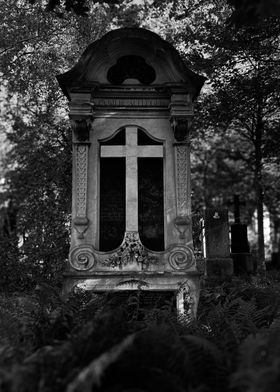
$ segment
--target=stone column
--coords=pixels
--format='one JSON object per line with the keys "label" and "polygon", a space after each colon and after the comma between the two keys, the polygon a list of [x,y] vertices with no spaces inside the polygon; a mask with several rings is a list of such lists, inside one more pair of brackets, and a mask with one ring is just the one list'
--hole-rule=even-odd
{"label": "stone column", "polygon": [[84,239],[84,234],[87,230],[89,221],[87,215],[87,199],[88,177],[88,152],[90,143],[89,138],[90,119],[85,118],[81,119],[71,120],[73,131],[73,154],[74,158],[73,177],[74,178],[73,185],[73,199],[74,205],[73,211],[76,211],[73,217],[73,225],[77,232],[77,239]]}
{"label": "stone column", "polygon": [[[170,109],[170,121],[174,136],[174,149],[176,192],[176,217],[174,221],[174,225],[178,233],[178,241],[172,251],[175,255],[178,265],[183,268],[188,265],[195,264],[195,258],[193,250],[191,210],[190,154],[190,126],[193,115],[192,99],[190,94],[183,93],[179,90],[173,91],[171,96]],[[196,314],[199,296],[199,280],[198,276],[194,280],[188,278],[182,284],[177,296],[177,308],[180,313],[186,313],[191,317]]]}
{"label": "stone column", "polygon": [[71,247],[69,255],[69,263],[72,268],[79,271],[85,271],[91,268],[95,262],[93,251],[93,247],[88,243],[89,241],[86,237],[86,233],[90,222],[88,218],[88,159],[90,144],[90,133],[92,117],[90,113],[86,114],[83,107],[78,107],[82,113],[82,115],[75,114],[75,109],[78,113],[77,106],[72,104],[70,107],[70,117],[73,133],[73,172],[72,195],[72,224]]}
{"label": "stone column", "polygon": [[[73,133],[73,189],[72,193],[73,197],[72,206],[72,214],[73,226],[77,233],[76,240],[84,240],[84,235],[87,230],[89,222],[87,214],[88,173],[88,155],[90,143],[90,130],[92,118],[92,108],[90,102],[90,93],[71,93],[70,110],[70,117]],[[72,247],[77,244],[72,232]]]}
{"label": "stone column", "polygon": [[192,246],[191,217],[191,196],[190,173],[190,143],[189,132],[191,121],[193,114],[192,103],[190,94],[182,93],[179,91],[171,94],[170,111],[171,116],[170,119],[171,126],[173,130],[175,142],[174,143],[175,173],[176,181],[176,216],[174,224],[179,234],[179,243],[190,245]]}

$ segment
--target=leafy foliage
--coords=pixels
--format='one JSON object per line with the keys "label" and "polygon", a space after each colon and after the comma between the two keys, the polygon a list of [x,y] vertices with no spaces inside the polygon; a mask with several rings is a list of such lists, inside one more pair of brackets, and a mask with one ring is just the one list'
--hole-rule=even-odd
{"label": "leafy foliage", "polygon": [[232,387],[236,388],[243,391],[258,391],[265,392],[274,390],[276,391],[279,386],[280,378],[280,360],[279,355],[280,349],[279,332],[279,328],[273,331],[273,330],[263,334],[258,334],[255,336],[249,336],[242,344],[239,349],[239,366],[235,373],[232,375],[231,382]]}
{"label": "leafy foliage", "polygon": [[[11,329],[10,340],[1,341],[0,385],[8,391],[77,391],[85,390],[120,391],[126,388],[136,388],[147,391],[162,390],[174,390],[227,391],[232,385],[238,390],[254,391],[261,373],[264,379],[273,375],[271,379],[260,383],[260,391],[267,391],[268,385],[277,385],[278,377],[277,368],[279,361],[277,320],[279,320],[279,305],[277,297],[278,283],[273,281],[248,283],[240,280],[203,290],[197,320],[192,322],[183,316],[178,317],[168,303],[157,308],[144,309],[136,302],[140,298],[138,294],[123,301],[106,294],[94,294],[81,291],[74,293],[67,299],[63,299],[55,289],[47,285],[40,285],[33,296],[18,300],[12,299],[11,303],[18,303],[12,310],[6,298],[2,299],[1,309],[2,315],[10,313],[9,325],[1,325],[1,336],[5,336],[5,330]],[[260,351],[264,354],[256,356]]]}
{"label": "leafy foliage", "polygon": [[[0,34],[3,43],[1,51],[1,80],[3,84],[1,122],[11,148],[5,165],[6,191],[2,196],[3,204],[12,203],[18,212],[16,229],[12,236],[0,236],[2,264],[5,268],[2,288],[12,290],[17,286],[28,289],[35,286],[38,279],[57,280],[57,285],[61,283],[57,277],[67,257],[69,238],[71,179],[71,162],[70,131],[66,118],[66,103],[56,82],[55,75],[69,69],[75,62],[86,46],[111,29],[126,26],[139,26],[155,31],[177,48],[189,68],[205,75],[209,79],[197,105],[192,135],[193,206],[195,211],[205,206],[212,206],[218,198],[224,206],[235,192],[246,200],[248,210],[245,221],[249,222],[257,205],[259,209],[260,256],[258,262],[263,263],[262,212],[262,201],[266,204],[277,222],[279,206],[279,164],[277,147],[279,119],[279,49],[279,26],[277,18],[263,19],[261,23],[237,28],[228,23],[234,9],[224,0],[210,1],[206,8],[204,0],[153,1],[145,0],[136,2],[128,0],[119,2],[49,2],[49,8],[55,11],[60,18],[45,10],[46,2],[33,1],[25,3],[9,0],[1,3],[0,16],[3,21]],[[76,7],[88,6],[86,19],[72,10]],[[262,108],[261,119],[257,115],[257,107]],[[66,7],[72,12],[64,12]],[[260,138],[256,139],[258,129]]]}
{"label": "leafy foliage", "polygon": [[275,288],[269,287],[257,287],[255,283],[246,283],[239,280],[234,283],[224,283],[220,286],[209,289],[202,295],[200,303],[199,320],[205,327],[209,334],[208,337],[224,352],[228,353],[227,358],[231,361],[231,366],[235,367],[236,355],[237,351],[240,344],[248,335],[257,333],[260,329],[269,327],[272,322],[277,316],[279,309],[279,301],[276,295]]}
{"label": "leafy foliage", "polygon": [[[47,12],[48,11],[54,11],[57,16],[62,17],[64,16],[64,11],[69,12],[71,11],[80,16],[87,16],[90,10],[89,3],[89,1],[85,0],[48,0],[46,7]],[[112,5],[117,4],[121,2],[121,0],[107,0],[103,1],[99,0],[91,0],[92,3],[106,3],[110,5]],[[35,4],[37,0],[29,0],[30,4]]]}
{"label": "leafy foliage", "polygon": [[[0,254],[2,270],[1,280],[1,291],[28,290],[35,287],[37,282],[47,281],[60,286],[65,262],[68,256],[71,206],[71,179],[72,157],[71,132],[65,109],[66,105],[54,76],[70,67],[82,49],[101,34],[105,32],[110,16],[110,10],[106,11],[102,4],[93,5],[92,13],[84,23],[78,16],[69,15],[60,20],[45,12],[44,6],[40,1],[32,4],[10,1],[1,3],[0,17],[3,21],[0,31],[2,44],[1,57],[1,80],[3,84],[4,110],[0,112],[2,124],[1,130],[5,132],[9,150],[6,154],[5,166],[5,183],[0,195],[1,210],[0,227]],[[14,230],[7,230],[13,208]]]}
{"label": "leafy foliage", "polygon": [[278,0],[271,0],[267,1],[261,0],[257,1],[249,0],[229,0],[228,2],[234,6],[235,10],[231,18],[231,22],[233,22],[238,27],[245,25],[250,25],[255,24],[268,17],[280,15],[280,6]]}
{"label": "leafy foliage", "polygon": [[[231,385],[238,391],[266,390],[277,386],[279,365],[278,338],[275,331],[279,330],[279,284],[237,281],[202,290],[198,319],[192,322],[185,317],[176,315],[170,303],[148,309],[144,307],[137,292],[122,304],[104,294],[75,293],[67,299],[60,296],[61,272],[68,253],[71,183],[71,149],[70,130],[66,120],[65,102],[55,81],[55,75],[70,68],[87,45],[113,27],[140,26],[151,29],[176,46],[188,66],[204,74],[209,81],[199,103],[193,129],[193,161],[195,206],[210,205],[217,195],[227,199],[233,189],[246,196],[254,210],[257,191],[262,191],[271,212],[277,215],[279,189],[275,186],[279,162],[276,144],[279,121],[279,25],[274,18],[257,25],[235,28],[227,23],[233,12],[224,0],[210,2],[206,8],[204,0],[178,1],[123,1],[113,7],[107,6],[109,2],[49,1],[49,8],[56,13],[45,13],[45,2],[34,1],[28,2],[9,0],[1,3],[0,14],[2,22],[1,79],[3,86],[0,98],[5,106],[1,113],[1,132],[4,128],[11,146],[5,170],[6,185],[1,197],[4,227],[0,234],[1,268],[1,290],[13,292],[17,290],[26,292],[3,297],[0,303],[0,388],[6,391],[64,391],[70,384],[72,389],[121,390],[128,388],[147,390],[172,390],[227,391]],[[101,369],[98,377],[83,378],[86,384],[80,385],[81,375],[91,375],[91,369]],[[7,218],[13,208],[17,217],[15,225],[9,226]],[[48,286],[45,281],[54,283],[55,288]],[[87,11],[87,19],[80,16]],[[260,352],[260,361],[255,360]]]}

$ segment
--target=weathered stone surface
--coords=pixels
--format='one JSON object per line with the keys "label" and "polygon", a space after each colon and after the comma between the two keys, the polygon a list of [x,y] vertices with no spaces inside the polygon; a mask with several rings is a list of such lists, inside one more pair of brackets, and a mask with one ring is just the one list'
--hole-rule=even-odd
{"label": "weathered stone surface", "polygon": [[[185,300],[192,304],[188,309],[195,314],[199,292],[199,277],[193,252],[191,223],[190,164],[189,126],[193,113],[193,101],[202,87],[204,79],[186,68],[178,53],[172,46],[155,34],[143,29],[132,29],[128,28],[112,31],[88,47],[76,65],[69,71],[57,77],[62,90],[68,98],[73,129],[74,156],[73,163],[73,192],[71,246],[64,290],[68,291],[77,284],[88,290],[119,290],[126,286],[122,283],[130,279],[131,275],[140,274],[142,279],[147,280],[148,290],[169,290],[177,292],[177,307],[183,312]],[[107,159],[123,159],[125,163],[124,173],[125,179],[123,192],[120,186],[107,187],[103,177],[107,173],[102,162]],[[158,170],[158,177],[162,179],[160,186],[156,186],[152,175],[146,175],[148,171]],[[116,177],[109,175],[112,184],[116,181],[122,182],[120,174],[116,172]],[[151,167],[140,165],[146,159],[150,159]],[[161,164],[152,166],[153,159],[159,159]],[[150,250],[141,243],[141,234],[145,243],[150,245]],[[151,188],[150,192],[141,193],[147,185]],[[149,215],[145,226],[145,213]],[[144,211],[148,202],[150,207]],[[132,290],[138,289],[137,283]]]}
{"label": "weathered stone surface", "polygon": [[209,277],[213,275],[223,277],[227,275],[231,275],[233,272],[233,268],[232,259],[230,258],[229,235],[228,210],[219,208],[207,208],[204,213],[205,240],[206,260],[206,273]]}
{"label": "weathered stone surface", "polygon": [[[83,86],[83,93],[87,86],[95,87],[97,83],[111,86],[114,85],[122,85],[126,79],[132,84],[145,86],[162,85],[169,83],[174,84],[178,98],[175,100],[182,106],[191,105],[192,98],[197,96],[204,82],[204,78],[196,74],[187,68],[175,48],[156,34],[148,30],[137,28],[122,28],[124,29],[113,30],[87,47],[77,64],[69,71],[61,75],[57,76],[59,83],[66,96],[70,97],[75,90]],[[145,70],[140,67],[140,73],[137,64],[133,65],[133,58],[128,59],[127,63],[130,64],[130,70],[126,70],[124,78],[118,80],[110,78],[110,73],[113,67],[119,64],[126,56],[138,56],[139,60],[151,67],[155,73],[155,77],[147,79]],[[148,96],[144,94],[147,107],[151,106]],[[187,87],[184,89],[180,88],[183,85]],[[184,98],[188,95],[188,100]],[[77,98],[81,98],[80,94]]]}
{"label": "weathered stone surface", "polygon": [[226,209],[216,208],[218,209],[211,208],[207,208],[205,211],[204,223],[205,227],[206,253],[206,258],[215,258],[220,257],[224,258],[230,256],[229,239],[228,211]]}

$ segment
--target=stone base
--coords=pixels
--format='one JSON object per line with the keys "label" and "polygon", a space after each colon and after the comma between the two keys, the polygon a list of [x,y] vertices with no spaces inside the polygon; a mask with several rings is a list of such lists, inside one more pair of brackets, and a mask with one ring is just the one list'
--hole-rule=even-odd
{"label": "stone base", "polygon": [[220,278],[224,278],[233,275],[233,261],[232,259],[228,257],[229,258],[206,258],[206,267],[205,274],[207,278],[216,278],[214,277]]}
{"label": "stone base", "polygon": [[252,258],[252,255],[249,253],[231,253],[231,256],[233,260],[234,270],[234,274],[239,275],[247,274],[251,274],[254,273],[254,266]]}
{"label": "stone base", "polygon": [[[117,305],[127,303],[130,296],[137,296],[141,308],[149,309],[165,307],[168,302],[170,305],[171,311],[176,311],[176,296],[174,291],[159,291],[143,290],[139,291],[133,290],[120,290],[116,291],[106,292],[106,296],[110,302]],[[100,292],[95,292],[96,295]],[[104,294],[104,292],[101,293]]]}
{"label": "stone base", "polygon": [[176,307],[179,313],[187,313],[192,318],[196,317],[199,298],[200,286],[200,274],[195,271],[184,273],[183,272],[177,273],[146,273],[135,271],[130,273],[118,271],[114,273],[97,272],[91,275],[80,273],[65,273],[63,292],[65,296],[72,291],[74,287],[78,287],[82,289],[98,292],[111,291],[109,292],[129,291],[138,290],[149,291],[174,292],[176,296]]}

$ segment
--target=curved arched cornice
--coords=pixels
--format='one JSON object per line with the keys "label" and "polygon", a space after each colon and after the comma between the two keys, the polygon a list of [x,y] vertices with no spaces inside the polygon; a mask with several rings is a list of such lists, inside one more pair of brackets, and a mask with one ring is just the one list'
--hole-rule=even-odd
{"label": "curved arched cornice", "polygon": [[108,71],[117,64],[119,59],[125,56],[137,56],[143,58],[148,67],[150,67],[155,71],[156,76],[150,85],[185,85],[187,90],[192,93],[193,98],[197,97],[205,79],[188,69],[175,48],[156,34],[146,29],[134,28],[123,28],[109,32],[100,39],[89,45],[82,55],[79,61],[72,69],[65,73],[57,76],[58,81],[65,95],[69,98],[72,88],[85,88],[95,84],[110,85],[108,78],[107,80]]}

